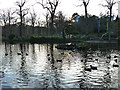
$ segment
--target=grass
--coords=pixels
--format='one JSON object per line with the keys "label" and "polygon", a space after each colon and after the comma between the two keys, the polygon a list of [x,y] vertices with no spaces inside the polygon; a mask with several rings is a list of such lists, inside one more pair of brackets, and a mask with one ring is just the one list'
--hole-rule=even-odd
{"label": "grass", "polygon": [[[8,38],[2,37],[2,40],[10,43],[23,43],[27,42],[32,43],[62,43],[77,42],[82,42],[88,40],[99,40],[100,36],[98,38],[98,34],[89,34],[87,35],[83,34],[82,36],[82,34],[78,36],[78,37],[74,35],[72,38],[67,38],[65,39],[61,36],[48,36],[36,35],[32,35],[28,37],[23,37],[25,36],[20,37],[16,37],[16,36],[11,34],[11,35],[8,36]],[[105,35],[100,35],[102,36],[106,36],[107,35],[105,32]],[[120,37],[119,38],[120,40]]]}

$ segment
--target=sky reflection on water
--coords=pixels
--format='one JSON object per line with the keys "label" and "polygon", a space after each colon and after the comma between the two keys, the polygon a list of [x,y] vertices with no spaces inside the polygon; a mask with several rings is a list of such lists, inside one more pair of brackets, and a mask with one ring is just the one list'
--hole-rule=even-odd
{"label": "sky reflection on water", "polygon": [[[116,62],[113,60],[118,59],[119,62],[119,58],[114,58],[115,55],[119,56],[120,52],[114,43],[114,45],[108,45],[94,44],[96,45],[91,44],[88,46],[90,46],[88,50],[86,51],[77,51],[59,50],[55,48],[56,44],[55,45],[45,44],[30,44],[26,43],[28,44],[16,44],[12,45],[8,44],[3,44],[1,45],[2,49],[2,53],[0,53],[1,56],[2,54],[2,78],[1,76],[2,83],[2,87],[5,88],[110,88],[117,88],[118,86],[118,69],[119,68],[111,66]],[[92,70],[91,72],[87,71],[84,70],[84,67],[88,67],[91,65],[97,66],[97,70]],[[111,56],[110,62],[108,63],[105,62],[109,60],[105,57],[109,55]],[[58,59],[62,59],[62,63],[57,61]],[[7,57],[4,53],[8,53]],[[94,60],[98,58],[98,61]],[[17,55],[20,53],[22,55]],[[91,61],[90,57],[91,58],[93,59]]]}

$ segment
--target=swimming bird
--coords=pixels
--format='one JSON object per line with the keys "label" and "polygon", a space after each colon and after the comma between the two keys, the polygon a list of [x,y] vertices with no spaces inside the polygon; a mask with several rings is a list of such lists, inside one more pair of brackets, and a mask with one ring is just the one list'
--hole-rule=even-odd
{"label": "swimming bird", "polygon": [[106,60],[106,63],[110,63],[110,60]]}
{"label": "swimming bird", "polygon": [[116,56],[115,54],[114,58],[118,58],[117,54]]}
{"label": "swimming bird", "polygon": [[113,67],[119,67],[119,65],[117,64],[113,64]]}
{"label": "swimming bird", "polygon": [[117,59],[113,60],[117,63]]}
{"label": "swimming bird", "polygon": [[80,61],[83,62],[83,59]]}
{"label": "swimming bird", "polygon": [[57,62],[62,62],[62,59],[57,59]]}
{"label": "swimming bird", "polygon": [[51,58],[49,56],[48,58],[49,62]]}
{"label": "swimming bird", "polygon": [[92,60],[94,58],[90,57],[88,59]]}
{"label": "swimming bird", "polygon": [[28,56],[28,53],[26,53],[26,56]]}
{"label": "swimming bird", "polygon": [[59,53],[62,55],[64,55],[64,52]]}
{"label": "swimming bird", "polygon": [[97,70],[97,67],[90,65],[91,69],[93,70]]}
{"label": "swimming bird", "polygon": [[69,52],[69,54],[72,54],[72,52]]}
{"label": "swimming bird", "polygon": [[107,59],[111,59],[111,58],[110,54],[108,57],[107,55]]}
{"label": "swimming bird", "polygon": [[17,55],[21,55],[22,54],[18,52]]}
{"label": "swimming bird", "polygon": [[9,55],[7,54],[9,53],[5,53],[5,56]]}
{"label": "swimming bird", "polygon": [[48,56],[50,56],[49,52],[47,55]]}
{"label": "swimming bird", "polygon": [[88,68],[86,67],[85,66],[84,70],[87,71],[91,72],[91,68],[89,66]]}
{"label": "swimming bird", "polygon": [[96,59],[94,60],[98,62],[98,59]]}

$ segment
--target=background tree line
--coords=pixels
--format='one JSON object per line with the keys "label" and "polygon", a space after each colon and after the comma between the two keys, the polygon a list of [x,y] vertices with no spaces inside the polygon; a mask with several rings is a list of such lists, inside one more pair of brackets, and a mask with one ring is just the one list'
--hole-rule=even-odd
{"label": "background tree line", "polygon": [[[80,2],[81,4],[77,6],[84,6],[85,16],[81,16],[76,13],[73,14],[70,19],[66,19],[65,15],[61,12],[63,11],[56,12],[56,10],[59,4],[60,4],[60,0],[45,0],[47,1],[41,0],[39,0],[35,3],[40,5],[44,8],[42,9],[46,9],[47,11],[45,14],[46,21],[41,21],[39,15],[35,12],[34,8],[33,10],[30,10],[30,8],[27,8],[26,5],[27,1],[25,0],[20,0],[15,2],[16,6],[16,8],[12,8],[7,10],[1,10],[0,13],[0,21],[3,27],[3,38],[15,37],[19,38],[20,37],[30,37],[31,35],[38,36],[57,36],[65,38],[75,38],[88,39],[92,39],[99,38],[105,35],[107,36],[107,33],[110,33],[112,37],[117,38],[119,37],[118,32],[119,34],[118,26],[119,20],[118,16],[115,20],[112,21],[112,16],[113,16],[112,12],[113,6],[118,2],[115,0],[105,0],[106,2],[106,4],[105,5],[101,4],[103,7],[107,7],[109,11],[109,32],[107,32],[106,27],[107,29],[107,23],[108,15],[97,16],[93,15],[89,15],[87,11],[87,7],[92,0],[80,0]],[[80,16],[79,17],[79,18],[76,17]],[[77,22],[76,20],[77,18]],[[101,26],[98,26],[99,25]]]}

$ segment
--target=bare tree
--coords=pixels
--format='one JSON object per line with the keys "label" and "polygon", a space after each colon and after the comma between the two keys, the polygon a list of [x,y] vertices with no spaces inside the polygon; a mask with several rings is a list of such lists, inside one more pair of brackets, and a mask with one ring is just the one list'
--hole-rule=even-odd
{"label": "bare tree", "polygon": [[113,6],[118,2],[114,0],[105,0],[107,4],[106,5],[100,4],[104,7],[107,7],[109,11],[110,15],[110,21],[111,23],[112,14],[112,10]]}
{"label": "bare tree", "polygon": [[16,12],[11,9],[10,8],[7,12],[8,19],[8,23],[10,27],[12,21],[14,18],[13,14]]}
{"label": "bare tree", "polygon": [[16,5],[20,8],[16,10],[18,15],[19,15],[20,19],[20,32],[19,33],[21,37],[22,35],[22,31],[23,21],[25,17],[28,13],[29,8],[28,10],[28,8],[24,8],[25,4],[26,4],[26,0],[19,0],[21,1],[17,1],[16,4]]}
{"label": "bare tree", "polygon": [[8,19],[7,12],[4,10],[2,10],[0,14],[0,17],[2,18],[0,18],[3,26],[6,26],[7,24]]}
{"label": "bare tree", "polygon": [[11,22],[14,18],[13,16],[14,12],[14,11],[11,10],[13,9],[9,9],[7,10],[2,10],[2,12],[0,14],[1,19],[0,20],[1,21],[3,26],[4,26],[5,35],[7,35],[11,33],[13,31],[9,31],[12,29],[10,28]]}
{"label": "bare tree", "polygon": [[37,15],[33,9],[33,12],[30,12],[30,22],[32,26],[32,34],[34,34],[34,27],[37,20],[35,19],[37,19]]}
{"label": "bare tree", "polygon": [[45,16],[46,22],[45,27],[46,25],[47,37],[49,34],[49,13],[48,12],[43,16]]}
{"label": "bare tree", "polygon": [[6,38],[7,32],[6,28],[7,24],[8,18],[7,14],[5,10],[2,10],[0,14],[0,18],[1,16],[0,20],[2,25],[3,25],[3,30],[4,28],[3,33],[3,34]]}
{"label": "bare tree", "polygon": [[85,16],[87,19],[88,16],[87,7],[89,4],[90,0],[79,0],[82,1],[82,4],[77,6],[81,6],[84,5],[85,12]]}
{"label": "bare tree", "polygon": [[51,24],[51,31],[53,29],[54,19],[55,14],[57,6],[58,6],[59,2],[59,0],[55,0],[51,1],[52,0],[46,0],[46,3],[44,4],[43,0],[41,1],[43,2],[37,2],[41,5],[42,5],[43,8],[48,10],[50,14]]}

